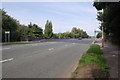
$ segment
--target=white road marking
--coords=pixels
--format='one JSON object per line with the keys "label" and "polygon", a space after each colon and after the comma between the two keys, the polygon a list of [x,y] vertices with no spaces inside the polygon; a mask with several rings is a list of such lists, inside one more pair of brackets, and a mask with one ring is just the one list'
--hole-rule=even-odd
{"label": "white road marking", "polygon": [[117,55],[112,55],[114,57]]}
{"label": "white road marking", "polygon": [[50,51],[55,49],[53,48],[51,48],[47,50],[49,50]]}
{"label": "white road marking", "polygon": [[1,50],[6,50],[11,49],[9,46],[8,48],[4,48],[0,49]]}
{"label": "white road marking", "polygon": [[76,43],[71,43],[74,44]]}
{"label": "white road marking", "polygon": [[9,58],[11,59],[8,59],[0,61],[0,63],[3,63],[8,61],[12,61],[13,59],[14,58]]}
{"label": "white road marking", "polygon": [[32,46],[37,46],[39,44],[32,44]]}

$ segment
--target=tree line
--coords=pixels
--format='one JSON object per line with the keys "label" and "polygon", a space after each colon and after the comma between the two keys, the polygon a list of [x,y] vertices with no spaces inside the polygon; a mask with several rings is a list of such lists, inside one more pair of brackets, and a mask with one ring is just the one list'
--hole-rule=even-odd
{"label": "tree line", "polygon": [[102,26],[105,34],[105,39],[109,40],[114,43],[118,44],[120,41],[119,35],[120,33],[119,29],[120,25],[120,2],[94,2],[93,6],[98,10],[98,11],[103,9],[103,14],[102,12],[98,12],[97,19],[102,22],[101,23],[100,29],[102,29]]}
{"label": "tree line", "polygon": [[45,25],[45,29],[44,30],[39,26],[37,24],[33,24],[30,22],[27,26],[25,25],[20,24],[20,22],[16,19],[15,19],[7,14],[5,10],[4,9],[0,9],[0,13],[2,14],[2,42],[5,42],[5,31],[10,31],[10,41],[16,41],[27,40],[25,41],[33,40],[48,39],[54,38],[56,39],[60,38],[58,39],[69,38],[78,38],[80,37],[87,38],[89,37],[87,33],[81,29],[79,28],[73,27],[71,31],[69,32],[57,33],[53,33],[53,26],[51,21],[47,20]]}
{"label": "tree line", "polygon": [[84,38],[88,38],[89,37],[87,33],[85,32],[87,31],[83,31],[83,30],[79,28],[73,27],[71,31],[69,33],[69,31],[62,33],[57,33],[52,36],[55,38],[77,38],[81,37]]}

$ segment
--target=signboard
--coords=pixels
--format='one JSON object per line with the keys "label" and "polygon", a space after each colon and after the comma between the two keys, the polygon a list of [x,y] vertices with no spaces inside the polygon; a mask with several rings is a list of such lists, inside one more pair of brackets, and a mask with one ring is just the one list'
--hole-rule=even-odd
{"label": "signboard", "polygon": [[5,31],[5,42],[10,42],[10,31]]}
{"label": "signboard", "polygon": [[98,33],[103,31],[94,31],[95,33],[99,32]]}
{"label": "signboard", "polygon": [[5,31],[5,34],[9,34],[11,32],[9,31]]}

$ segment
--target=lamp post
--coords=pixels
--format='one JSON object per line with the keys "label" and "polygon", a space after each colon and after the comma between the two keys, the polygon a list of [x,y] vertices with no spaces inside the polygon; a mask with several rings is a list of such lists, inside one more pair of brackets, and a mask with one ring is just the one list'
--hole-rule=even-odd
{"label": "lamp post", "polygon": [[[104,47],[104,36],[103,25],[102,28],[102,47]],[[102,20],[102,22],[103,22],[103,21]]]}
{"label": "lamp post", "polygon": [[[104,47],[104,34],[103,25],[102,28],[102,47]],[[102,12],[103,14],[103,10],[102,8]],[[103,19],[102,22],[103,24]]]}
{"label": "lamp post", "polygon": [[96,30],[94,30],[94,44],[96,40]]}
{"label": "lamp post", "polygon": [[[102,25],[102,47],[104,47],[104,30]],[[101,11],[98,12],[101,12],[103,13],[103,8]],[[103,20],[100,22],[103,23]]]}

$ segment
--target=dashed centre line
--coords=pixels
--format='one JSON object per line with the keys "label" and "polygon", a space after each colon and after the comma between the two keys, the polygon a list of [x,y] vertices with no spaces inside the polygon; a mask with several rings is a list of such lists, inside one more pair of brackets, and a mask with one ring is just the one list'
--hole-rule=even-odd
{"label": "dashed centre line", "polygon": [[1,50],[6,50],[11,49],[9,46],[8,48],[4,48],[0,49]]}
{"label": "dashed centre line", "polygon": [[55,49],[53,48],[51,48],[47,50],[49,50],[50,51]]}
{"label": "dashed centre line", "polygon": [[15,58],[12,58],[8,59],[0,61],[0,63],[3,63],[9,61],[11,61]]}

